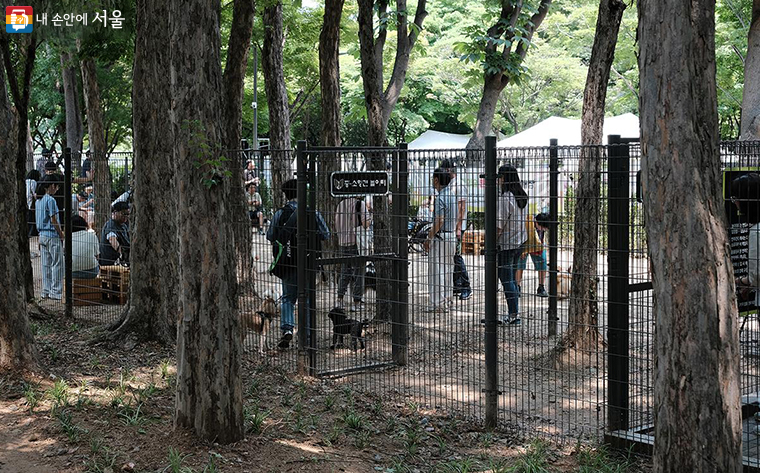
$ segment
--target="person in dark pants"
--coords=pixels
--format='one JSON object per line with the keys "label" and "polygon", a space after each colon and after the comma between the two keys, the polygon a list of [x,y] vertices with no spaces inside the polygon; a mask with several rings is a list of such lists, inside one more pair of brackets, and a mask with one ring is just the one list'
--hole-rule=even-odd
{"label": "person in dark pants", "polygon": [[454,294],[458,296],[460,300],[468,300],[472,295],[469,277],[465,263],[461,253],[462,243],[462,239],[467,227],[467,188],[457,178],[455,165],[453,160],[443,159],[441,163],[440,167],[447,170],[451,176],[451,181],[449,186],[454,193],[457,203],[456,238],[456,249],[454,255],[454,271],[453,275],[454,285]]}

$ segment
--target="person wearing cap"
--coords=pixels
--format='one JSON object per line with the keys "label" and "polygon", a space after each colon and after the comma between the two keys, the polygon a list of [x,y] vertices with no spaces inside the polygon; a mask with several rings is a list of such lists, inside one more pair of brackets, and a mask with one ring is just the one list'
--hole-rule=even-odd
{"label": "person wearing cap", "polygon": [[461,254],[462,240],[464,234],[467,228],[467,198],[468,190],[457,178],[455,162],[449,159],[443,159],[441,163],[440,167],[446,170],[450,173],[451,179],[449,186],[456,199],[456,245],[454,255],[454,271],[453,276],[454,290],[454,294],[458,296],[460,300],[467,300],[472,296],[472,292],[468,272],[463,258]]}
{"label": "person wearing cap", "polygon": [[112,217],[104,226],[101,233],[99,263],[101,267],[113,265],[118,262],[123,263],[128,263],[129,259],[130,240],[128,224],[129,212],[129,205],[125,202],[118,202],[112,206]]}
{"label": "person wearing cap", "polygon": [[58,217],[60,212],[53,196],[56,192],[59,184],[49,176],[45,176],[38,184],[35,192],[37,200],[35,207],[36,226],[39,232],[39,241],[42,264],[42,299],[50,298],[56,300],[62,300],[63,249],[64,234]]}

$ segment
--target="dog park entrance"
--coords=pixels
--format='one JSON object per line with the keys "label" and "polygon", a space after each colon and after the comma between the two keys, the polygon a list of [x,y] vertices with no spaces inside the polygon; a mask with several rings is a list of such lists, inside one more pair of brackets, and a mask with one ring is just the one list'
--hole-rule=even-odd
{"label": "dog park entrance", "polygon": [[[569,329],[570,284],[574,253],[581,250],[574,239],[576,191],[580,175],[580,158],[590,149],[553,145],[533,148],[497,148],[491,140],[485,150],[426,150],[399,148],[309,148],[302,142],[297,150],[238,150],[239,160],[249,168],[244,178],[258,184],[245,192],[259,194],[261,215],[242,213],[235,232],[244,236],[248,246],[238,254],[239,307],[243,314],[257,314],[263,297],[281,300],[282,281],[268,273],[273,247],[264,235],[275,211],[272,161],[292,162],[299,193],[298,239],[298,303],[295,341],[288,350],[276,349],[280,335],[280,313],[273,313],[271,328],[261,334],[250,332],[245,337],[245,360],[346,383],[427,412],[522,433],[562,439],[600,440],[647,447],[652,445],[654,338],[653,297],[647,257],[640,175],[642,157],[638,143],[611,137],[608,145],[592,149],[601,160],[598,236],[596,271],[598,318],[587,330],[598,330],[603,342],[559,359],[557,346]],[[519,325],[498,325],[497,320],[510,311],[498,273],[496,226],[499,167],[514,166],[528,197],[525,216],[548,213],[551,224],[543,239],[546,268],[529,254],[519,282]],[[432,174],[446,159],[455,171],[457,195],[466,201],[467,214],[460,237],[440,235],[451,242],[448,254],[433,256],[422,244],[431,220],[430,196],[434,194]],[[759,388],[760,328],[757,312],[747,311],[740,316],[744,463],[756,466],[760,444],[755,417]],[[120,295],[128,283],[123,273],[98,279],[98,305],[79,299],[74,282],[72,315],[105,323],[118,319],[123,298],[104,303],[105,283],[118,277]],[[760,143],[721,143],[722,163],[728,174],[760,169]],[[349,254],[338,233],[343,228],[354,229],[354,240],[372,241],[359,255]],[[437,281],[451,282],[445,307],[432,308]],[[365,187],[350,190],[357,180],[367,181],[386,175],[387,193]],[[361,339],[344,330],[347,322],[334,323],[336,310],[359,325]],[[331,233],[329,240],[320,241],[314,219],[318,210]],[[369,217],[371,230],[359,230]],[[269,345],[259,351],[261,336]]]}

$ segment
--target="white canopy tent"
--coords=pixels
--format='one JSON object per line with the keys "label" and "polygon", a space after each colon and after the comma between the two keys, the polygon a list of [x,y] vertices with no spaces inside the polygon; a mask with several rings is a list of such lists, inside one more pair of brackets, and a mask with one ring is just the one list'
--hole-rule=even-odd
{"label": "white canopy tent", "polygon": [[[559,146],[579,146],[581,142],[581,120],[556,117],[551,117],[530,128],[498,142],[497,147],[501,148],[524,147],[539,147],[548,146],[550,139],[557,138]],[[628,113],[622,115],[605,118],[603,136],[619,135],[625,138],[639,138],[639,120],[635,115]]]}
{"label": "white canopy tent", "polygon": [[427,130],[414,140],[408,144],[408,149],[421,149],[425,150],[440,149],[464,149],[470,138],[470,134],[464,135],[441,132],[432,130]]}

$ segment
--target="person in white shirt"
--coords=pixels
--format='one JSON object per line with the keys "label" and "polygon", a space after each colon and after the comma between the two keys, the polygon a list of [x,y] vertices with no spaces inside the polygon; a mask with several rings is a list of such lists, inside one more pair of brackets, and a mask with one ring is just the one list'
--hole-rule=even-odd
{"label": "person in white shirt", "polygon": [[450,184],[451,180],[450,173],[442,168],[437,168],[433,174],[433,186],[437,194],[434,206],[433,217],[433,222],[424,245],[425,250],[429,252],[428,261],[428,288],[430,303],[426,312],[443,313],[448,312],[448,306],[453,296],[453,275],[454,265],[452,257],[455,251],[456,241],[455,233],[457,216],[456,197]]}
{"label": "person in white shirt", "polygon": [[[38,181],[40,181],[41,177],[40,172],[34,169],[27,173],[25,183],[27,206],[27,232],[29,238],[36,238],[39,234],[37,230],[35,210],[36,197],[35,193]],[[39,257],[39,253],[32,251],[30,256],[33,258]]]}
{"label": "person in white shirt", "polygon": [[515,272],[527,238],[526,222],[528,197],[522,186],[516,168],[509,166],[500,166],[498,174],[498,183],[501,189],[501,194],[498,202],[497,215],[497,236],[499,248],[497,257],[498,263],[498,273],[504,292],[508,308],[508,315],[500,317],[500,323],[507,325],[518,325],[522,322],[519,317],[519,292],[515,279]]}
{"label": "person in white shirt", "polygon": [[[345,199],[338,204],[335,216],[335,226],[338,239],[340,257],[353,258],[360,256],[367,256],[366,248],[366,242],[359,241],[366,237],[365,231],[371,223],[370,213],[364,199],[352,197]],[[350,307],[351,311],[361,310],[363,304],[365,263],[363,259],[357,259],[342,264],[337,295],[339,308],[344,306],[343,299],[347,291],[349,284],[352,284],[352,293],[354,304]]]}
{"label": "person in white shirt", "polygon": [[98,238],[94,231],[89,231],[89,225],[85,219],[78,215],[72,218],[72,279],[93,279],[97,277],[99,272],[98,256],[100,251],[100,246]]}
{"label": "person in white shirt", "polygon": [[469,191],[463,182],[457,178],[456,166],[453,160],[445,159],[441,161],[441,167],[449,172],[451,177],[451,181],[449,185],[451,192],[456,198],[456,245],[455,252],[453,256],[454,264],[453,282],[454,286],[454,294],[458,296],[460,300],[467,300],[472,296],[472,292],[468,272],[463,258],[461,254],[462,238],[467,229],[467,219],[468,215],[467,206],[467,196]]}

